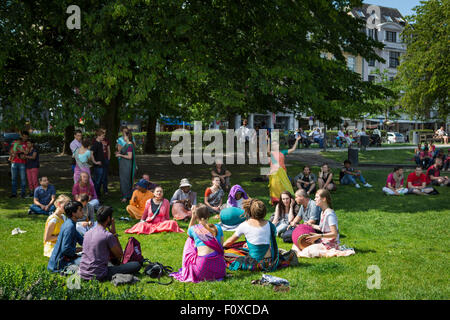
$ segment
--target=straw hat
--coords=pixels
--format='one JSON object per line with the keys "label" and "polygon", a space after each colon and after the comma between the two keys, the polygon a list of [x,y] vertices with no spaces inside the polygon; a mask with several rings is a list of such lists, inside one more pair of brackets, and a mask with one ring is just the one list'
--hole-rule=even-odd
{"label": "straw hat", "polygon": [[183,178],[180,182],[180,186],[179,186],[180,188],[185,187],[192,187],[192,185],[190,184],[188,179],[187,178]]}

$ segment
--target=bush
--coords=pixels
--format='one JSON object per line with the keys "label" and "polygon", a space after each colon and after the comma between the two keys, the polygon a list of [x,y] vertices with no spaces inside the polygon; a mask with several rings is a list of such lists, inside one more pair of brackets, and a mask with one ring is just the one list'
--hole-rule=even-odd
{"label": "bush", "polygon": [[67,286],[67,278],[56,274],[51,273],[44,267],[15,266],[0,264],[0,300],[101,300],[127,300],[152,299],[144,295],[141,289],[128,285],[117,288],[117,292],[112,291],[98,281],[80,281],[80,289],[69,289]]}

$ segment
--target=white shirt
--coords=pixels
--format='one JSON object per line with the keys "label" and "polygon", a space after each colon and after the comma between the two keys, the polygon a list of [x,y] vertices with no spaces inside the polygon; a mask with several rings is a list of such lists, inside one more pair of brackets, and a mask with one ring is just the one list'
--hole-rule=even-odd
{"label": "white shirt", "polygon": [[238,130],[237,135],[239,139],[239,142],[244,143],[246,141],[246,137],[249,137],[250,140],[250,130],[249,128],[245,126],[241,126]]}
{"label": "white shirt", "polygon": [[[242,197],[241,199],[237,200],[236,199],[237,205],[237,207],[243,209],[243,205],[242,204],[245,199]],[[233,207],[228,201],[227,202],[227,207]]]}
{"label": "white shirt", "polygon": [[322,214],[319,226],[321,230],[323,233],[327,233],[331,232],[331,228],[330,227],[334,225],[335,226],[338,233],[337,239],[336,239],[338,244],[339,242],[339,235],[338,222],[337,217],[333,209],[329,208],[327,208]]}
{"label": "white shirt", "polygon": [[247,220],[238,226],[235,233],[239,237],[244,235],[247,241],[254,245],[270,244],[270,240],[271,234],[270,225],[268,222],[262,227],[257,227],[249,225]]}
{"label": "white shirt", "polygon": [[338,136],[344,138],[345,138],[345,137],[344,133],[340,130],[338,132]]}

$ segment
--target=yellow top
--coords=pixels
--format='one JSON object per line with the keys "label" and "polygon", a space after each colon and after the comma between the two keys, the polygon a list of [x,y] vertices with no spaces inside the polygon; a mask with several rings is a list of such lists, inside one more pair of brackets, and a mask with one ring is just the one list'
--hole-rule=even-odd
{"label": "yellow top", "polygon": [[[45,229],[46,231],[48,227],[48,224],[51,223],[55,224],[55,226],[52,235],[57,237],[59,235],[61,227],[65,220],[65,216],[59,217],[59,216],[55,214],[53,214],[48,217],[46,222],[45,225]],[[50,258],[54,247],[56,243],[56,239],[52,241],[45,241],[45,231],[44,232],[44,256],[48,257]]]}

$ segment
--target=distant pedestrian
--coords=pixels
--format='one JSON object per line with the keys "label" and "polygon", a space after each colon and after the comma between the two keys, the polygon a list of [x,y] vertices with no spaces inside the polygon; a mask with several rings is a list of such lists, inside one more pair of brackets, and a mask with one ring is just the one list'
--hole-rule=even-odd
{"label": "distant pedestrian", "polygon": [[9,159],[11,163],[12,194],[11,194],[10,198],[17,197],[17,189],[18,177],[20,174],[21,188],[21,197],[25,199],[26,193],[26,186],[27,182],[26,177],[26,160],[25,156],[28,152],[28,148],[27,143],[29,136],[28,130],[21,131],[20,139],[14,141],[11,146]]}
{"label": "distant pedestrian", "polygon": [[104,178],[104,170],[105,158],[103,149],[103,145],[102,141],[103,141],[105,137],[105,132],[101,129],[96,130],[96,137],[95,141],[92,146],[91,149],[93,156],[94,167],[93,168],[93,178],[95,189],[98,197],[101,192],[100,188]]}
{"label": "distant pedestrian", "polygon": [[127,131],[124,136],[125,145],[120,148],[120,152],[114,153],[119,160],[119,171],[120,187],[122,195],[122,202],[126,202],[131,199],[132,193],[132,189],[136,170],[135,147],[133,140],[132,133],[129,131]]}
{"label": "distant pedestrian", "polygon": [[70,147],[72,154],[72,171],[74,174],[76,163],[76,159],[75,161],[74,155],[75,151],[82,146],[82,131],[77,129],[74,134],[74,140],[70,143]]}
{"label": "distant pedestrian", "polygon": [[34,191],[39,185],[38,179],[40,163],[39,160],[39,154],[38,150],[34,146],[34,141],[30,139],[27,143],[28,148],[28,152],[25,157],[26,159],[26,171],[29,189],[30,189],[30,197],[33,197]]}

